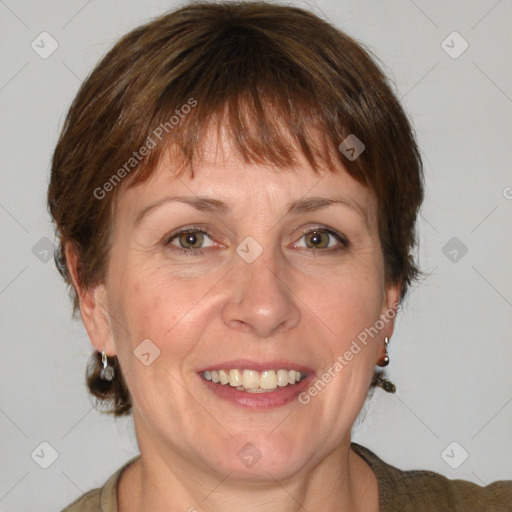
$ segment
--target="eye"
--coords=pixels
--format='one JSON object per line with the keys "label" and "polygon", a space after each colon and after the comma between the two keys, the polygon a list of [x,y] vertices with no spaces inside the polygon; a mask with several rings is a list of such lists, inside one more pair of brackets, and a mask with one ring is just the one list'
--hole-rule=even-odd
{"label": "eye", "polygon": [[348,242],[344,236],[330,229],[323,227],[316,227],[312,228],[307,228],[302,231],[302,236],[300,240],[304,240],[304,243],[296,243],[294,247],[300,247],[310,249],[318,249],[325,253],[330,253],[345,249],[348,245]]}
{"label": "eye", "polygon": [[[203,249],[210,247],[215,247],[213,240],[213,236],[203,228],[198,228],[190,226],[171,233],[165,240],[165,246],[174,252],[189,255],[200,255],[204,253]],[[295,243],[294,247],[309,249],[314,249],[313,254],[329,254],[345,249],[349,244],[346,238],[341,234],[335,231],[325,227],[314,227],[301,230],[303,236],[299,239],[304,241]]]}
{"label": "eye", "polygon": [[169,235],[166,240],[165,245],[173,250],[183,253],[194,254],[202,254],[201,249],[214,246],[211,235],[203,229],[187,227]]}

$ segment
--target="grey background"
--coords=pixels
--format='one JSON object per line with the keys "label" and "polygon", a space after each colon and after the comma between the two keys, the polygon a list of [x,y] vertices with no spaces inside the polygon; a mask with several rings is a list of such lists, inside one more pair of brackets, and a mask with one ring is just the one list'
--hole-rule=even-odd
{"label": "grey background", "polygon": [[[315,3],[290,2],[313,9],[364,43],[381,59],[415,125],[424,157],[427,183],[427,196],[420,221],[418,258],[429,277],[411,293],[399,318],[391,344],[390,378],[397,386],[396,396],[377,391],[364,408],[364,418],[355,429],[354,439],[377,452],[385,460],[401,468],[423,468],[482,484],[498,479],[512,479],[512,345],[511,340],[512,314],[512,176],[509,150],[512,127],[511,0],[436,1],[416,0],[319,0]],[[1,237],[0,296],[2,367],[0,386],[0,512],[57,511],[83,492],[103,484],[109,475],[137,452],[131,419],[114,420],[95,411],[84,386],[84,367],[92,349],[81,323],[71,320],[71,304],[51,259],[45,263],[54,233],[44,204],[50,157],[69,105],[81,82],[104,53],[124,32],[178,4],[172,1],[60,0],[45,1],[0,0],[1,74],[0,82],[1,142],[0,233]],[[58,50],[43,60],[30,45],[45,30],[58,42]],[[441,43],[456,30],[470,46],[457,59],[447,54],[461,51],[463,42],[457,35]],[[50,461],[51,449],[39,446],[45,440],[59,456],[46,470],[39,466]],[[462,464],[464,449],[470,455]]]}

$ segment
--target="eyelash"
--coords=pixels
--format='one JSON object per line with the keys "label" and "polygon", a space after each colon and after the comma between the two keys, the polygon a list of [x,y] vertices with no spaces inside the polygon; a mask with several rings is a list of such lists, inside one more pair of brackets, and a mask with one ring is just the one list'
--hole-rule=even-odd
{"label": "eyelash", "polygon": [[[334,237],[342,246],[326,249],[318,249],[312,248],[309,250],[315,250],[314,255],[329,255],[345,249],[349,246],[348,240],[342,235],[333,230],[323,226],[312,227],[301,229],[301,238],[306,235],[316,231],[326,233]],[[164,245],[167,247],[173,239],[183,234],[192,233],[203,233],[213,240],[213,235],[208,230],[203,227],[195,226],[189,226],[172,233],[166,237]],[[202,249],[184,249],[179,247],[173,246],[172,251],[181,254],[189,256],[199,256],[203,255],[205,251]]]}

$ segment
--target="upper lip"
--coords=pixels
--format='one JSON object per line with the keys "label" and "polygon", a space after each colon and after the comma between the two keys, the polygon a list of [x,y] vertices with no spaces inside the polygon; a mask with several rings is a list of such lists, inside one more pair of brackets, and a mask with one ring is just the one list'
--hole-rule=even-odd
{"label": "upper lip", "polygon": [[198,373],[208,370],[213,370],[240,369],[238,370],[247,369],[258,371],[286,369],[291,370],[298,370],[307,374],[314,373],[311,368],[292,361],[282,359],[280,360],[265,360],[267,361],[248,359],[239,359],[235,360],[231,360],[218,363],[213,363],[198,370]]}

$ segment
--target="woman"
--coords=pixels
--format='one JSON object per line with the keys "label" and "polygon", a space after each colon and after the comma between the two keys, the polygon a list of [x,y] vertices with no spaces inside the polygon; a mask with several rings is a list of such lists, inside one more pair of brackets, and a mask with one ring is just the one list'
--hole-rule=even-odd
{"label": "woman", "polygon": [[54,155],[48,202],[60,239],[57,266],[74,293],[74,311],[79,311],[95,351],[87,376],[89,390],[116,415],[133,414],[140,454],[117,471],[103,486],[82,496],[65,511],[220,511],[232,509],[286,511],[507,510],[512,506],[512,483],[499,481],[485,488],[425,471],[404,472],[390,466],[362,446],[351,442],[351,428],[370,389],[376,385],[393,392],[394,386],[375,368],[388,365],[387,349],[399,305],[419,272],[410,253],[415,244],[415,221],[423,196],[421,161],[408,120],[378,67],[361,47],[344,34],[305,10],[256,2],[216,4],[198,3],[179,9],[129,33],[105,57],[82,86],[70,110]]}

